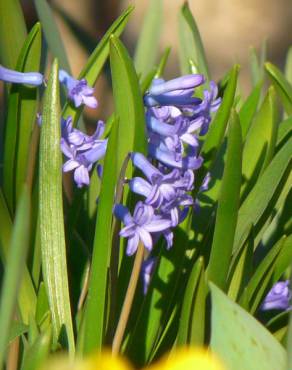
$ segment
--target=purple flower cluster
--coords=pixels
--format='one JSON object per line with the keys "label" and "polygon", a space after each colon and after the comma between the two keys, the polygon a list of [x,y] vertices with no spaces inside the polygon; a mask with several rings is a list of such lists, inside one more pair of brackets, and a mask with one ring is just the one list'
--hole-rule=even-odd
{"label": "purple flower cluster", "polygon": [[68,117],[66,120],[62,120],[61,127],[61,149],[63,153],[68,159],[63,166],[63,171],[66,172],[74,170],[74,180],[79,188],[85,185],[89,185],[89,171],[92,169],[93,165],[105,155],[107,144],[107,139],[102,140],[100,139],[104,131],[104,124],[102,121],[98,121],[95,133],[91,136],[89,136],[77,129],[73,128],[72,123],[72,118]]}
{"label": "purple flower cluster", "polygon": [[292,297],[292,293],[289,287],[289,280],[285,280],[287,281],[280,281],[274,284],[272,288],[268,293],[263,302],[260,309],[264,311],[276,309],[279,310],[288,310],[292,308],[291,304],[290,306],[290,301]]}
{"label": "purple flower cluster", "polygon": [[[211,112],[216,111],[220,104],[220,99],[216,99],[217,91],[216,85],[212,82],[210,91],[205,91],[203,100],[194,96],[195,88],[203,83],[204,79],[202,75],[188,75],[166,82],[160,78],[155,80],[144,98],[148,136],[148,151],[149,159],[139,153],[132,153],[131,158],[134,166],[142,172],[144,176],[132,178],[128,183],[131,191],[143,197],[143,201],[137,203],[132,216],[129,210],[123,205],[115,205],[114,212],[116,217],[123,221],[124,226],[120,232],[121,236],[127,238],[127,254],[131,255],[136,252],[139,242],[142,242],[145,248],[150,251],[160,236],[164,236],[168,249],[173,245],[173,234],[172,229],[184,220],[190,207],[197,205],[190,194],[194,184],[194,171],[202,165],[202,158],[198,155],[199,143],[198,135],[207,133],[211,118]],[[208,177],[203,186],[207,187]]]}

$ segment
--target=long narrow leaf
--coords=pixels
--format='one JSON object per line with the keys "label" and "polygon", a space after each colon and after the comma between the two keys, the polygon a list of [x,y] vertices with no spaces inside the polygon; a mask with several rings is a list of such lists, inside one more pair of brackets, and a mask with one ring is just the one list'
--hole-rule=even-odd
{"label": "long narrow leaf", "polygon": [[190,61],[193,61],[196,65],[198,69],[198,72],[203,74],[210,81],[210,75],[206,57],[203,45],[199,31],[197,25],[193,16],[190,10],[187,2],[185,2],[181,9],[179,16],[179,31],[180,41],[179,45],[181,70],[183,74],[187,74],[191,72],[190,69]]}
{"label": "long narrow leaf", "polygon": [[30,216],[30,196],[27,188],[23,188],[23,190],[17,211],[7,261],[5,265],[5,274],[2,288],[0,310],[0,328],[1,332],[0,341],[0,368],[2,368],[7,345],[9,339],[10,329],[15,311],[17,296],[23,273],[29,244]]}
{"label": "long narrow leaf", "polygon": [[27,31],[26,30],[25,20],[24,17],[19,0],[0,0],[0,15],[1,13],[0,22],[0,60],[6,67],[11,68],[15,68],[19,53],[25,40]]}
{"label": "long narrow leaf", "polygon": [[58,67],[56,59],[53,64],[49,80],[44,99],[43,117],[41,130],[40,147],[39,186],[39,208],[40,230],[40,238],[42,254],[42,265],[45,283],[52,315],[53,333],[53,339],[55,343],[58,340],[61,329],[65,328],[70,353],[74,353],[74,341],[69,297],[65,242],[63,209],[62,190],[62,175],[61,168],[62,160],[60,146],[60,137],[61,133],[60,124],[59,90]]}
{"label": "long narrow leaf", "polygon": [[242,143],[241,129],[237,113],[234,110],[231,117],[228,136],[227,157],[219,196],[215,227],[211,252],[207,273],[210,280],[223,289],[227,288],[226,287],[228,270],[231,257],[238,212],[241,180]]}
{"label": "long narrow leaf", "polygon": [[151,0],[148,8],[140,34],[135,53],[134,61],[137,72],[141,74],[143,78],[154,66],[156,60],[159,44],[159,40],[160,32],[162,24],[162,7],[163,5],[161,0]]}
{"label": "long narrow leaf", "polygon": [[89,291],[83,323],[83,334],[84,336],[81,351],[87,353],[96,350],[100,351],[103,344],[105,328],[106,311],[106,290],[108,282],[107,275],[107,270],[109,266],[111,243],[111,238],[112,210],[114,201],[115,187],[118,175],[117,168],[117,151],[119,124],[115,120],[110,134],[107,151],[104,163],[104,168],[99,199],[98,210],[95,232],[92,263],[89,286]]}

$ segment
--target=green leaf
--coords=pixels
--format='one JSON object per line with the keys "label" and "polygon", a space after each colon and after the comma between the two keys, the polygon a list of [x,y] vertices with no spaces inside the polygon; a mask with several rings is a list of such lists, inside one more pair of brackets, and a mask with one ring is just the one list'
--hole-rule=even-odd
{"label": "green leaf", "polygon": [[[22,321],[26,324],[28,324],[30,316],[34,315],[36,307],[36,296],[32,280],[29,271],[25,266],[20,289],[18,295],[18,305]],[[1,259],[4,266],[7,264],[7,260],[9,252],[11,237],[12,237],[13,227],[9,212],[2,192],[0,188],[0,220],[1,218],[0,227],[0,235]]]}
{"label": "green leaf", "polygon": [[[82,70],[78,78],[79,79],[85,78],[89,86],[93,86],[101,72],[104,65],[109,55],[110,49],[110,36],[113,35],[120,36],[124,29],[129,19],[129,17],[134,8],[130,5],[121,15],[111,26],[100,41],[91,55],[88,60],[86,64]],[[83,107],[77,108],[68,102],[63,109],[62,116],[66,118],[71,114],[72,117],[75,124],[82,111]]]}
{"label": "green leaf", "polygon": [[13,321],[11,325],[9,337],[9,343],[10,343],[16,339],[18,337],[28,332],[28,326],[21,322],[15,321]]}
{"label": "green leaf", "polygon": [[18,293],[25,266],[26,256],[28,251],[29,243],[30,219],[30,196],[26,187],[24,186],[17,210],[12,235],[10,246],[5,267],[5,273],[2,287],[0,305],[0,329],[1,333],[0,340],[0,368],[2,368],[7,345],[8,344],[12,321],[15,311]]}
{"label": "green leaf", "polygon": [[259,82],[253,89],[251,93],[245,101],[242,106],[239,112],[239,117],[241,125],[242,131],[242,136],[244,140],[247,134],[253,118],[256,112],[260,98],[263,83]]}
{"label": "green leaf", "polygon": [[114,121],[109,138],[108,146],[104,162],[104,167],[100,193],[99,199],[94,241],[92,263],[89,284],[89,289],[83,321],[83,325],[81,337],[84,335],[83,342],[77,344],[84,347],[78,349],[85,353],[88,353],[94,350],[100,351],[103,344],[104,338],[106,314],[106,297],[108,280],[107,277],[107,272],[109,265],[111,250],[111,242],[112,232],[111,228],[112,222],[112,210],[114,202],[115,188],[118,176],[117,166],[118,158],[117,154],[119,125],[117,121]]}
{"label": "green leaf", "polygon": [[0,15],[1,13],[0,22],[0,61],[8,68],[14,69],[15,68],[19,53],[25,40],[27,34],[24,16],[22,10],[19,0],[0,0]]}
{"label": "green leaf", "polygon": [[191,73],[190,66],[190,61],[192,61],[196,64],[199,73],[201,73],[205,76],[207,80],[210,80],[210,75],[206,57],[203,45],[199,31],[197,25],[193,16],[190,10],[187,2],[185,2],[181,9],[179,16],[179,38],[180,36],[179,51],[180,61],[182,74],[187,74]]}
{"label": "green leaf", "polygon": [[256,182],[260,174],[270,162],[273,156],[277,137],[278,120],[278,115],[276,103],[276,97],[274,88],[270,87],[261,107],[256,115],[248,132],[245,143],[243,153],[242,171],[244,178],[244,183],[241,192],[243,196],[247,194]]}
{"label": "green leaf", "polygon": [[239,209],[238,218],[233,249],[235,253],[241,248],[247,237],[252,223],[255,227],[260,221],[263,221],[263,216],[265,211],[268,207],[276,192],[279,191],[279,185],[287,175],[291,164],[292,150],[292,137],[281,149],[275,156],[255,185]]}
{"label": "green leaf", "polygon": [[254,314],[259,305],[263,298],[271,279],[273,273],[276,260],[279,253],[283,246],[284,236],[267,254],[261,262],[246,287],[243,294],[240,299],[240,303],[253,314]]}
{"label": "green leaf", "polygon": [[292,46],[290,46],[287,53],[285,67],[285,76],[287,80],[291,85],[292,83]]}
{"label": "green leaf", "polygon": [[[31,87],[14,84],[10,90],[8,104],[8,113],[6,125],[4,156],[4,191],[8,204],[10,212],[13,214],[15,208],[16,194],[19,196],[19,192],[26,176],[28,155],[31,132],[36,116],[36,105],[37,91],[35,87]],[[41,32],[40,25],[38,22],[32,29],[25,41],[20,53],[16,67],[16,70],[23,72],[31,71],[39,69],[41,42]]]}
{"label": "green leaf", "polygon": [[53,337],[53,341],[56,343],[59,337],[61,329],[65,328],[70,353],[74,353],[74,340],[71,316],[66,257],[66,250],[64,230],[63,202],[62,195],[62,159],[60,147],[60,134],[61,136],[60,124],[59,91],[58,64],[56,59],[53,64],[44,99],[43,117],[42,121],[40,143],[39,182],[39,209],[40,231],[40,239],[42,255],[42,266],[44,279],[52,315]]}
{"label": "green leaf", "polygon": [[201,256],[196,262],[193,267],[190,275],[188,281],[184,296],[180,318],[177,340],[177,344],[178,346],[190,344],[197,345],[203,345],[205,332],[205,302],[207,290],[205,279],[203,262],[203,258]]}
{"label": "green leaf", "polygon": [[110,58],[113,86],[113,91],[115,107],[115,112],[119,119],[119,138],[117,156],[117,169],[120,170],[122,163],[129,152],[134,151],[146,153],[147,147],[145,132],[145,120],[143,100],[139,85],[138,79],[132,62],[126,49],[121,42],[116,36],[112,35],[110,43]]}
{"label": "green leaf", "polygon": [[227,298],[227,296],[214,285],[210,284],[211,289],[212,307],[212,312],[211,325],[212,329],[211,338],[211,349],[216,352],[226,365],[228,369],[245,370],[276,370],[285,370],[287,361],[286,352],[277,340],[255,319],[234,302]]}
{"label": "green leaf", "polygon": [[162,24],[163,7],[162,0],[151,0],[146,14],[144,20],[136,48],[135,53],[134,61],[137,72],[142,74],[142,78],[143,77],[150,72],[153,67],[155,63],[159,46],[160,33]]}
{"label": "green leaf", "polygon": [[235,65],[231,71],[227,86],[223,97],[222,102],[214,118],[204,142],[202,146],[201,153],[204,159],[204,164],[199,172],[199,176],[200,180],[203,179],[206,173],[211,166],[216,156],[218,149],[222,143],[226,128],[234,101],[237,81],[239,69],[239,65]]}
{"label": "green leaf", "polygon": [[70,66],[68,60],[63,42],[51,8],[46,0],[34,0],[34,4],[35,6],[44,31],[45,37],[48,44],[49,48],[52,53],[54,57],[58,58],[60,67],[70,72]]}
{"label": "green leaf", "polygon": [[[28,172],[28,164],[32,132],[33,128],[36,123],[37,103],[37,89],[31,89],[20,86],[20,97],[18,107],[18,118],[17,122],[18,128],[18,138],[17,136],[18,143],[16,153],[16,174],[15,178],[16,184],[16,202],[19,197],[22,186],[26,179]],[[23,72],[38,71],[40,66],[41,48],[41,28],[38,22],[31,31],[28,37],[31,37],[31,41],[27,50],[22,52],[24,62],[22,70]]]}
{"label": "green leaf", "polygon": [[289,116],[292,114],[292,86],[287,80],[283,74],[277,67],[272,64],[268,62],[266,64],[265,62],[265,67],[266,71],[274,86],[278,94],[281,99],[285,109]]}
{"label": "green leaf", "polygon": [[278,134],[276,146],[276,151],[278,151],[287,141],[292,135],[292,116],[283,121],[279,124]]}
{"label": "green leaf", "polygon": [[231,115],[229,130],[228,134],[227,157],[218,202],[218,206],[217,210],[215,228],[209,263],[207,271],[208,278],[221,288],[226,290],[227,277],[234,239],[239,203],[241,180],[242,143],[241,129],[237,113],[234,110]]}
{"label": "green leaf", "polygon": [[291,264],[292,258],[292,235],[287,236],[289,237],[284,238],[282,246],[279,254],[275,263],[275,266],[273,276],[273,282],[276,283],[281,277],[285,270],[289,268]]}
{"label": "green leaf", "polygon": [[49,354],[51,343],[51,339],[52,335],[51,332],[51,328],[48,328],[45,332],[41,333],[30,347],[25,350],[23,362],[20,370],[37,370],[43,367],[43,365]]}

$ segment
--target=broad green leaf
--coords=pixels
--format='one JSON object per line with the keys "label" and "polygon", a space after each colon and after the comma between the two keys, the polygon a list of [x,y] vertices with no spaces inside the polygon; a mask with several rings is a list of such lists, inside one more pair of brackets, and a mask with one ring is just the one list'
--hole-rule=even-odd
{"label": "broad green leaf", "polygon": [[157,69],[156,78],[162,77],[168,60],[171,50],[170,46],[169,48],[168,46],[164,51],[163,55],[162,56]]}
{"label": "broad green leaf", "polygon": [[251,223],[255,226],[261,221],[264,214],[270,203],[274,198],[274,194],[279,190],[279,186],[285,177],[288,176],[288,172],[291,164],[292,150],[292,137],[281,149],[275,156],[269,165],[259,179],[239,209],[238,218],[233,249],[236,253],[242,246],[248,235]]}
{"label": "broad green leaf", "polygon": [[[4,193],[11,213],[13,214],[15,207],[16,189],[18,194],[26,175],[28,154],[31,131],[35,120],[36,108],[36,102],[37,92],[35,87],[31,87],[15,84],[10,88],[8,103],[8,112],[6,126],[4,157]],[[20,53],[16,67],[19,72],[36,71],[39,69],[41,38],[41,32],[40,25],[38,22],[33,28],[26,39]]]}
{"label": "broad green leaf", "polygon": [[238,212],[241,181],[242,142],[241,129],[237,113],[234,110],[231,115],[227,143],[227,157],[222,180],[216,216],[215,228],[211,250],[211,253],[207,273],[208,278],[221,288],[226,289],[228,271],[231,257]]}
{"label": "broad green leaf", "polygon": [[108,146],[104,162],[104,167],[100,193],[96,223],[94,244],[89,286],[89,292],[87,298],[82,330],[84,336],[82,343],[78,342],[78,346],[84,346],[78,349],[85,353],[88,353],[94,350],[100,351],[104,341],[106,313],[106,297],[108,280],[107,275],[111,252],[111,241],[112,233],[111,229],[112,221],[112,210],[114,202],[115,188],[118,176],[117,164],[118,158],[117,156],[119,124],[115,119],[109,138]]}
{"label": "broad green leaf", "polygon": [[113,90],[115,109],[116,114],[119,118],[119,136],[117,156],[117,169],[120,170],[122,164],[128,153],[134,150],[139,152],[146,153],[145,121],[143,100],[139,85],[137,76],[132,62],[126,49],[121,42],[116,36],[112,35],[110,43],[110,58],[113,86]]}
{"label": "broad green leaf", "polygon": [[[29,271],[25,266],[18,296],[18,306],[21,318],[24,323],[28,324],[30,316],[34,315],[36,307],[36,296],[32,280]],[[1,218],[0,227],[0,236],[1,258],[2,262],[4,266],[7,264],[7,260],[9,252],[10,244],[13,231],[13,225],[10,216],[8,208],[5,201],[3,193],[0,188],[0,220]]]}
{"label": "broad green leaf", "polygon": [[199,258],[195,263],[190,274],[184,296],[182,306],[180,317],[177,341],[177,345],[186,345],[190,344],[195,345],[203,345],[205,332],[205,302],[207,289],[205,281],[203,262],[203,258]]}
{"label": "broad green leaf", "polygon": [[254,88],[260,81],[263,81],[264,77],[264,64],[266,60],[267,48],[267,40],[265,39],[262,44],[259,57],[257,54],[256,49],[252,47],[250,50],[250,60],[251,77]]}
{"label": "broad green leaf", "polygon": [[157,54],[159,46],[160,33],[162,25],[163,7],[162,0],[150,0],[147,12],[144,19],[143,25],[141,29],[140,34],[136,48],[135,53],[134,61],[137,72],[142,75],[142,79],[153,68],[156,61]]}
{"label": "broad green leaf", "polygon": [[206,57],[203,45],[199,31],[198,27],[192,14],[190,10],[187,2],[185,2],[181,9],[179,16],[179,38],[180,36],[179,50],[180,62],[182,74],[187,74],[191,73],[190,66],[190,60],[194,62],[198,68],[198,72],[203,74],[207,80],[210,80],[210,75]]}
{"label": "broad green leaf", "polygon": [[[28,173],[28,165],[31,139],[33,128],[36,123],[37,103],[37,89],[31,89],[20,86],[20,97],[18,107],[18,118],[17,122],[18,128],[18,143],[16,153],[16,173],[15,177],[16,185],[16,202],[19,197],[22,186],[26,180]],[[33,71],[38,71],[40,66],[41,48],[41,28],[38,22],[31,31],[28,37],[31,37],[31,41],[27,49],[22,51],[20,58],[23,56],[24,63],[22,71],[26,72]]]}
{"label": "broad green leaf", "polygon": [[243,151],[242,173],[244,178],[244,183],[241,190],[243,196],[247,194],[256,182],[260,174],[266,167],[272,159],[274,153],[277,136],[277,132],[278,124],[277,120],[278,116],[277,111],[275,91],[273,87],[270,87],[266,96],[262,104],[251,125],[247,135]]}
{"label": "broad green leaf", "polygon": [[64,231],[63,201],[62,196],[62,157],[60,147],[60,118],[59,95],[58,63],[56,59],[52,66],[51,72],[44,98],[44,102],[41,131],[40,144],[39,179],[39,209],[40,231],[40,239],[42,255],[42,266],[45,285],[47,292],[52,318],[53,340],[55,344],[59,337],[61,329],[65,328],[65,334],[67,338],[70,353],[73,354],[74,350],[74,340],[71,316],[70,301],[68,285],[65,238]]}
{"label": "broad green leaf", "polygon": [[[113,35],[120,36],[124,29],[128,21],[130,15],[134,8],[131,6],[124,11],[121,15],[111,26],[100,41],[91,55],[88,60],[86,64],[82,70],[78,78],[80,79],[85,78],[89,86],[93,86],[101,72],[104,65],[109,55],[110,49],[110,36]],[[80,115],[82,111],[82,107],[78,108],[74,107],[71,103],[67,103],[63,109],[62,116],[66,118],[71,115],[75,123]]]}
{"label": "broad green leaf", "polygon": [[15,313],[17,298],[25,266],[26,257],[29,245],[30,219],[30,196],[26,187],[24,186],[17,210],[7,260],[5,264],[5,273],[2,287],[0,305],[0,329],[1,333],[0,340],[0,368],[2,368],[11,328],[12,320]]}
{"label": "broad green leaf", "polygon": [[253,89],[251,93],[247,98],[243,104],[239,112],[239,117],[241,125],[242,131],[242,136],[244,140],[247,134],[253,118],[256,112],[260,98],[263,83],[260,81]]}
{"label": "broad green leaf", "polygon": [[70,67],[63,42],[51,8],[47,1],[48,0],[34,0],[34,4],[36,8],[37,12],[43,28],[44,34],[50,50],[54,57],[58,58],[60,67],[70,72]]}
{"label": "broad green leaf", "polygon": [[275,338],[254,318],[244,310],[240,306],[233,302],[221,291],[215,285],[211,284],[212,313],[211,324],[212,329],[211,336],[211,348],[223,361],[226,365],[228,369],[245,370],[286,370],[287,356],[285,350]]}
{"label": "broad green leaf", "polygon": [[[204,164],[198,174],[200,181],[204,178],[206,173],[211,166],[216,156],[218,149],[222,143],[226,128],[234,101],[237,81],[239,69],[239,65],[235,65],[231,71],[227,86],[225,90],[222,102],[214,118],[201,149],[201,154],[204,159]],[[198,185],[200,182],[198,180]]]}
{"label": "broad green leaf", "polygon": [[254,274],[248,283],[245,289],[243,294],[240,299],[240,303],[253,314],[254,314],[259,305],[263,298],[266,291],[272,275],[274,270],[275,262],[279,253],[282,248],[284,240],[284,236],[267,254],[261,262],[257,268]]}
{"label": "broad green leaf", "polygon": [[288,115],[292,115],[292,86],[288,81],[283,74],[277,67],[272,64],[268,62],[266,63],[265,64],[265,68],[278,94],[281,99],[285,109]]}
{"label": "broad green leaf", "polygon": [[26,29],[25,21],[20,2],[19,0],[0,0],[0,15],[1,13],[0,22],[0,62],[8,68],[14,69],[16,65],[19,53],[25,40],[27,32]]}
{"label": "broad green leaf", "polygon": [[285,67],[285,76],[287,80],[291,85],[292,83],[292,46],[290,46],[287,53]]}

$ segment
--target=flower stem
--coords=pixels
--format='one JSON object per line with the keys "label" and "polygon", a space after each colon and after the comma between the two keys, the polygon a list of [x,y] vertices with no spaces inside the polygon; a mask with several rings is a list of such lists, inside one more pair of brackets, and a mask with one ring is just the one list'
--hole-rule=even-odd
{"label": "flower stem", "polygon": [[132,305],[134,296],[136,289],[143,260],[144,250],[144,246],[140,241],[136,254],[132,271],[130,279],[125,298],[121,312],[117,327],[114,337],[112,347],[112,354],[115,355],[119,352],[122,341],[128,320]]}

